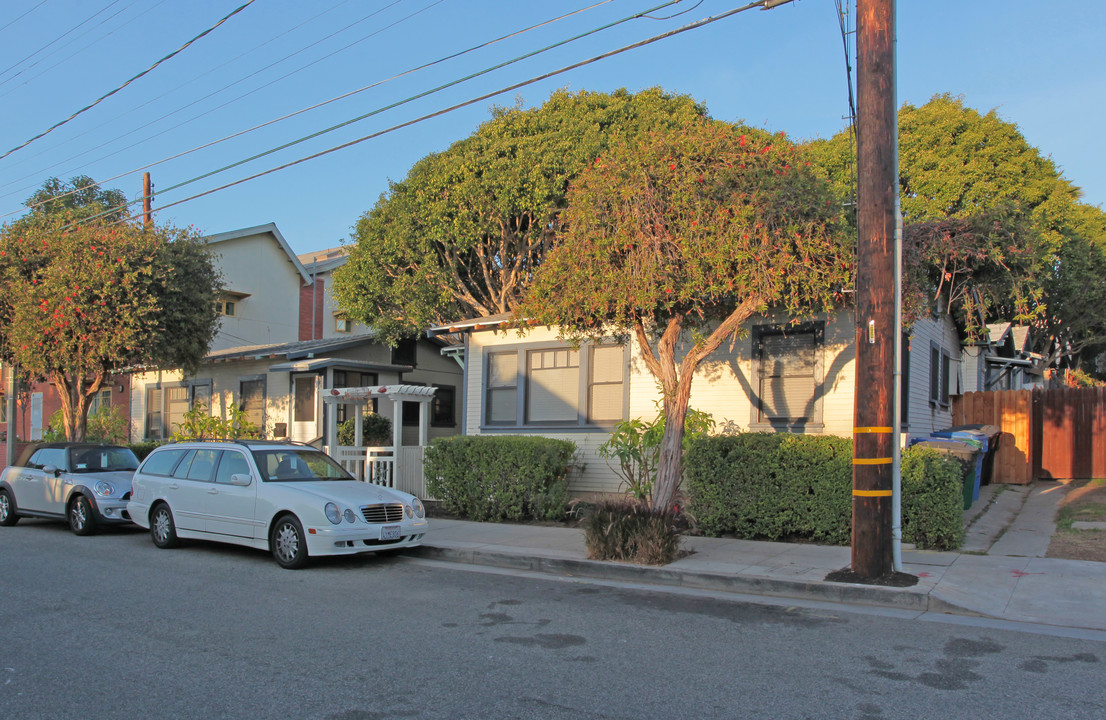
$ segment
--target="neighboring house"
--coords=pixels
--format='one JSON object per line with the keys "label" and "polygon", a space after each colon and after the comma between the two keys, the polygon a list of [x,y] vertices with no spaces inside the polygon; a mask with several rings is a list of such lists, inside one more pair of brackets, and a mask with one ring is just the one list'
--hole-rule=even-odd
{"label": "neighboring house", "polygon": [[[651,420],[658,415],[659,388],[640,357],[636,339],[624,344],[613,338],[601,343],[585,343],[576,350],[558,338],[554,328],[529,328],[524,334],[512,327],[511,316],[499,315],[432,327],[429,336],[462,333],[465,341],[463,434],[535,434],[571,440],[577,444],[583,466],[569,481],[573,492],[610,492],[618,490],[619,478],[596,452],[618,420],[634,418]],[[712,414],[719,431],[757,430],[851,436],[854,423],[855,365],[855,321],[851,311],[845,310],[791,326],[784,317],[759,317],[748,322],[746,336],[725,344],[700,365],[693,382],[690,407]],[[953,322],[944,315],[916,323],[904,348],[904,433],[922,435],[951,425],[951,396],[959,392],[960,340]]]}
{"label": "neighboring house", "polygon": [[[132,438],[168,439],[189,409],[199,404],[222,418],[236,405],[264,430],[265,437],[318,443],[327,428],[327,412],[336,412],[339,422],[352,415],[347,407],[321,401],[327,389],[395,384],[437,386],[431,411],[429,437],[459,433],[458,389],[462,380],[459,365],[441,354],[442,340],[422,338],[403,342],[394,348],[377,341],[371,330],[359,325],[335,323],[339,314],[329,289],[330,272],[346,261],[341,250],[307,254],[303,257],[319,259],[305,264],[294,254],[274,223],[211,236],[207,241],[215,247],[227,290],[220,301],[221,328],[197,374],[187,378],[178,370],[144,372],[132,375]],[[402,425],[404,445],[418,442],[417,403],[401,404],[396,419],[389,403],[383,403],[378,412]]]}
{"label": "neighboring house", "polygon": [[996,323],[987,325],[988,336],[976,342],[966,343],[963,349],[964,392],[1024,389],[1044,385],[1043,357],[1032,350],[1031,328],[1010,323]]}

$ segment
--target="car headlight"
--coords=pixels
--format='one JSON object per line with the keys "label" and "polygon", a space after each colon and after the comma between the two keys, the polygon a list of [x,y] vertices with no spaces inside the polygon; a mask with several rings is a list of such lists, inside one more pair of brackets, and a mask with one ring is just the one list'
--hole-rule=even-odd
{"label": "car headlight", "polygon": [[101,480],[96,482],[93,489],[99,495],[103,497],[111,496],[114,492],[114,488],[110,483]]}
{"label": "car headlight", "polygon": [[415,496],[412,501],[413,510],[416,517],[421,518],[425,517],[425,509],[420,499]]}
{"label": "car headlight", "polygon": [[327,518],[330,522],[336,525],[341,523],[342,519],[342,514],[337,505],[333,502],[328,502],[325,506],[324,510]]}
{"label": "car headlight", "polygon": [[343,511],[343,516],[346,522],[352,523],[356,521],[356,516],[352,510],[347,508]]}

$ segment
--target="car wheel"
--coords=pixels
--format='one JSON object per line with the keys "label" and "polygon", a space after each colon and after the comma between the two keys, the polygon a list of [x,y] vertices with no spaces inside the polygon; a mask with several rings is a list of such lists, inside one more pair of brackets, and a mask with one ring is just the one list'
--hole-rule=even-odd
{"label": "car wheel", "polygon": [[295,569],[303,567],[307,563],[308,554],[304,532],[301,524],[294,515],[283,515],[274,523],[270,536],[270,546],[274,558],[281,567],[288,569]]}
{"label": "car wheel", "polygon": [[162,503],[156,506],[150,516],[150,531],[153,542],[157,547],[165,549],[177,547],[179,543],[171,510],[166,504]]}
{"label": "car wheel", "polygon": [[90,502],[85,496],[77,494],[73,497],[68,506],[67,516],[70,528],[75,535],[82,536],[92,535],[96,529],[94,513]]}
{"label": "car wheel", "polygon": [[19,519],[16,509],[14,499],[6,489],[0,489],[0,526],[11,526],[16,524]]}

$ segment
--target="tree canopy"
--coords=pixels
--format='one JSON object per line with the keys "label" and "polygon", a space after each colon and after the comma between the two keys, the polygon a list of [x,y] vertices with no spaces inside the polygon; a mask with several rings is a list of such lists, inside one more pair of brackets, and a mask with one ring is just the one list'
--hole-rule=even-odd
{"label": "tree canopy", "polygon": [[[1073,359],[1106,341],[1106,293],[1092,283],[1090,294],[1074,298],[1088,273],[1103,269],[1097,248],[1106,245],[1102,210],[1079,202],[1079,189],[1062,176],[1054,162],[1028,143],[1015,124],[1003,120],[994,110],[982,115],[959,99],[946,94],[936,96],[923,106],[904,104],[899,113],[899,168],[905,244],[903,253],[914,259],[904,262],[904,295],[915,300],[913,313],[927,312],[923,299],[928,293],[930,310],[938,304],[948,308],[970,335],[979,335],[986,323],[1002,320],[1034,323],[1039,351]],[[845,130],[829,140],[812,142],[810,149],[816,163],[844,201],[854,200],[852,136]]]}
{"label": "tree canopy", "polygon": [[568,339],[601,338],[617,332],[636,336],[646,365],[662,389],[666,424],[652,501],[655,508],[669,508],[680,478],[682,437],[694,371],[722,342],[742,332],[744,322],[754,314],[778,306],[797,318],[831,308],[852,279],[852,245],[839,220],[839,206],[826,183],[816,178],[801,152],[783,136],[709,120],[701,120],[614,143],[572,184],[557,246],[547,255],[517,313],[528,320],[558,327]]}
{"label": "tree canopy", "polygon": [[207,246],[195,232],[163,227],[146,229],[134,223],[110,223],[100,219],[76,223],[88,206],[34,213],[0,229],[0,358],[16,363],[31,378],[53,383],[60,397],[66,438],[83,439],[89,400],[111,374],[140,366],[181,367],[194,372],[219,327],[214,305],[221,283]]}
{"label": "tree canopy", "polygon": [[352,319],[373,326],[384,340],[421,333],[431,324],[510,311],[516,307],[529,280],[554,241],[569,183],[612,142],[658,129],[679,127],[705,115],[705,109],[688,97],[652,89],[635,94],[622,90],[611,93],[557,91],[537,109],[493,108],[493,118],[444,152],[432,154],[417,163],[403,181],[390,183],[389,191],[357,222],[349,261],[335,273],[335,293],[342,308]]}

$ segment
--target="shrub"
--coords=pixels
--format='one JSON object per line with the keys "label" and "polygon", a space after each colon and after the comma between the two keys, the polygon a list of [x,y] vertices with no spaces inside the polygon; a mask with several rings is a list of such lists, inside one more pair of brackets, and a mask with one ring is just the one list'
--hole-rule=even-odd
{"label": "shrub", "polygon": [[[608,441],[597,448],[597,454],[609,460],[618,460],[618,466],[610,466],[622,478],[621,485],[638,500],[650,500],[653,486],[656,478],[661,442],[665,430],[666,418],[661,412],[650,424],[636,418],[617,422]],[[695,438],[704,436],[714,428],[714,422],[710,414],[689,408],[685,420],[684,450]]]}
{"label": "shrub", "polygon": [[924,548],[947,550],[959,548],[964,538],[963,511],[963,485],[966,473],[973,469],[957,457],[922,446],[913,446],[904,452],[902,462],[902,500],[903,540]]}
{"label": "shrub", "polygon": [[[366,446],[381,445],[390,445],[392,441],[392,425],[389,419],[376,413],[367,413],[362,415],[362,445]],[[351,417],[338,424],[338,444],[342,446],[353,446],[355,442],[355,418]]]}
{"label": "shrub", "polygon": [[175,429],[171,439],[177,442],[191,440],[210,439],[262,438],[261,428],[249,420],[244,410],[235,404],[230,407],[226,419],[210,414],[204,403],[197,403],[185,413],[180,423],[174,423]]}
{"label": "shrub", "polygon": [[133,451],[138,460],[141,461],[162,443],[158,441],[143,441],[145,442],[131,443],[126,446]]}
{"label": "shrub", "polygon": [[457,436],[435,439],[425,452],[424,468],[428,491],[447,511],[475,521],[559,520],[564,518],[568,498],[567,475],[575,461],[576,446],[572,442],[532,436]]}
{"label": "shrub", "polygon": [[680,537],[676,527],[675,514],[668,510],[654,510],[646,503],[640,500],[609,500],[595,504],[582,520],[589,559],[610,560],[655,565],[667,564],[676,559],[680,546]]}
{"label": "shrub", "polygon": [[101,405],[96,412],[88,416],[85,436],[87,441],[117,444],[126,441],[129,431],[127,420],[119,409],[113,405]]}
{"label": "shrub", "polygon": [[738,537],[775,539],[798,536],[831,543],[846,543],[850,539],[852,447],[850,439],[831,436],[808,436],[783,433],[742,433],[737,435],[700,438],[689,445],[685,458],[689,513],[706,535],[732,534]]}
{"label": "shrub", "polygon": [[[685,456],[689,512],[705,535],[771,539],[799,537],[835,544],[847,544],[851,541],[852,487],[852,440],[847,438],[779,433],[742,433],[737,435],[701,438],[691,444]],[[914,447],[904,451],[902,465],[902,498],[903,540],[925,548],[954,549],[963,541],[962,483],[965,465],[958,459],[927,448]]]}

